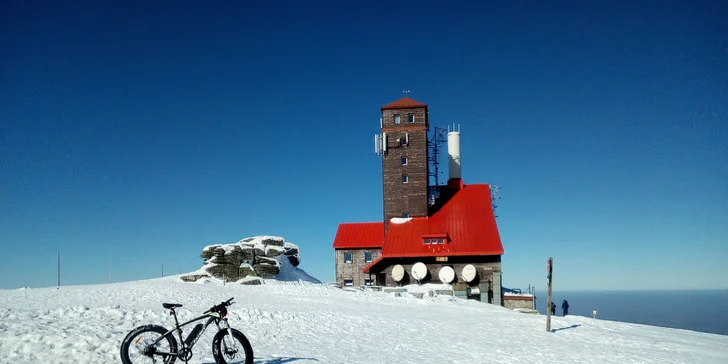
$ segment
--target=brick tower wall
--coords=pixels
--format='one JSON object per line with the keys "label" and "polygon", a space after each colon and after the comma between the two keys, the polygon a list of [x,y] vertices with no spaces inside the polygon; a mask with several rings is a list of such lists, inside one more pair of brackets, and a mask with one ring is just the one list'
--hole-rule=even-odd
{"label": "brick tower wall", "polygon": [[[428,117],[426,106],[417,108],[389,109],[382,110],[382,132],[387,132],[387,151],[382,157],[383,203],[385,232],[389,221],[393,217],[402,217],[403,213],[408,213],[410,217],[427,216],[428,210],[428,177],[427,142]],[[400,123],[395,125],[394,118],[395,113],[400,115]],[[409,114],[414,114],[414,122],[409,122]],[[407,157],[407,165],[402,165],[402,157]],[[407,184],[402,181],[402,175],[408,176]],[[401,143],[401,138],[407,138],[407,144]]]}

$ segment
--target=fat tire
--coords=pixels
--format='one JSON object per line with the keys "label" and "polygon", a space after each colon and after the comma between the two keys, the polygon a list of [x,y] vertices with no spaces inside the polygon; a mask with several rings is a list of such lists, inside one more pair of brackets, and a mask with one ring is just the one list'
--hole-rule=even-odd
{"label": "fat tire", "polygon": [[[216,364],[227,364],[224,355],[221,351],[222,340],[224,336],[228,335],[228,329],[222,329],[217,332],[212,341],[212,348],[213,354]],[[254,359],[253,349],[249,341],[243,333],[236,329],[230,328],[233,338],[238,340],[238,342],[242,345],[245,355],[245,364],[252,364]]]}
{"label": "fat tire", "polygon": [[[141,333],[149,331],[158,333],[163,336],[168,330],[161,326],[155,325],[144,325],[136,328],[129,332],[123,340],[120,347],[120,356],[123,364],[133,364],[129,357],[129,348],[134,337]],[[173,335],[171,333],[165,336],[170,347],[170,352],[177,353],[178,348],[177,342]],[[173,364],[176,360],[177,356],[170,356],[164,364]]]}

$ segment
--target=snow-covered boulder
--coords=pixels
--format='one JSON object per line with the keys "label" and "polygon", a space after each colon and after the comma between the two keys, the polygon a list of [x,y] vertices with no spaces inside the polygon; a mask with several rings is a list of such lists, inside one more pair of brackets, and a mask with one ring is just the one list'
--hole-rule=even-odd
{"label": "snow-covered boulder", "polygon": [[288,281],[302,280],[317,283],[321,282],[298,268],[301,260],[299,247],[278,236],[262,236],[247,237],[235,243],[227,244],[216,244],[205,246],[199,256],[204,259],[203,266],[200,270],[181,276],[180,279],[187,282],[195,282],[203,278],[213,277],[230,281],[238,281],[242,284],[261,284],[255,280],[266,279],[272,279]]}

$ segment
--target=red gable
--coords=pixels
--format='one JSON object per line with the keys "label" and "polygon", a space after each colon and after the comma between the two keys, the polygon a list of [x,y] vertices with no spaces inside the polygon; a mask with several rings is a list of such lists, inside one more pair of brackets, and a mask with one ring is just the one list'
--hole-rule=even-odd
{"label": "red gable", "polygon": [[384,240],[384,226],[383,222],[367,222],[363,223],[343,223],[339,225],[333,244],[333,249],[371,248],[381,248]]}
{"label": "red gable", "polygon": [[403,98],[381,107],[380,110],[391,109],[416,108],[423,107],[427,107],[427,105],[406,97]]}
{"label": "red gable", "polygon": [[[390,222],[382,251],[382,259],[402,257],[445,256],[486,255],[502,255],[504,251],[492,208],[490,190],[488,184],[474,184],[464,186],[439,210],[430,217],[416,217],[400,223],[399,221]],[[378,260],[364,268],[365,272],[380,260]],[[430,239],[429,244],[425,244],[425,239]]]}

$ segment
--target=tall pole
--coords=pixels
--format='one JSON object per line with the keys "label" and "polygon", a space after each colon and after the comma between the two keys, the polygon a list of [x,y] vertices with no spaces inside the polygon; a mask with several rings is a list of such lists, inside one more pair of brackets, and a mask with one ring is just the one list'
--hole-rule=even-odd
{"label": "tall pole", "polygon": [[164,277],[164,269],[163,262],[161,263],[162,277]]}
{"label": "tall pole", "polygon": [[60,285],[60,252],[58,249],[57,256],[57,289],[59,289]]}
{"label": "tall pole", "polygon": [[551,332],[551,314],[552,306],[551,308],[552,296],[552,281],[553,261],[552,257],[549,257],[547,265],[547,269],[548,275],[547,274],[548,282],[547,305],[547,323],[546,330]]}

